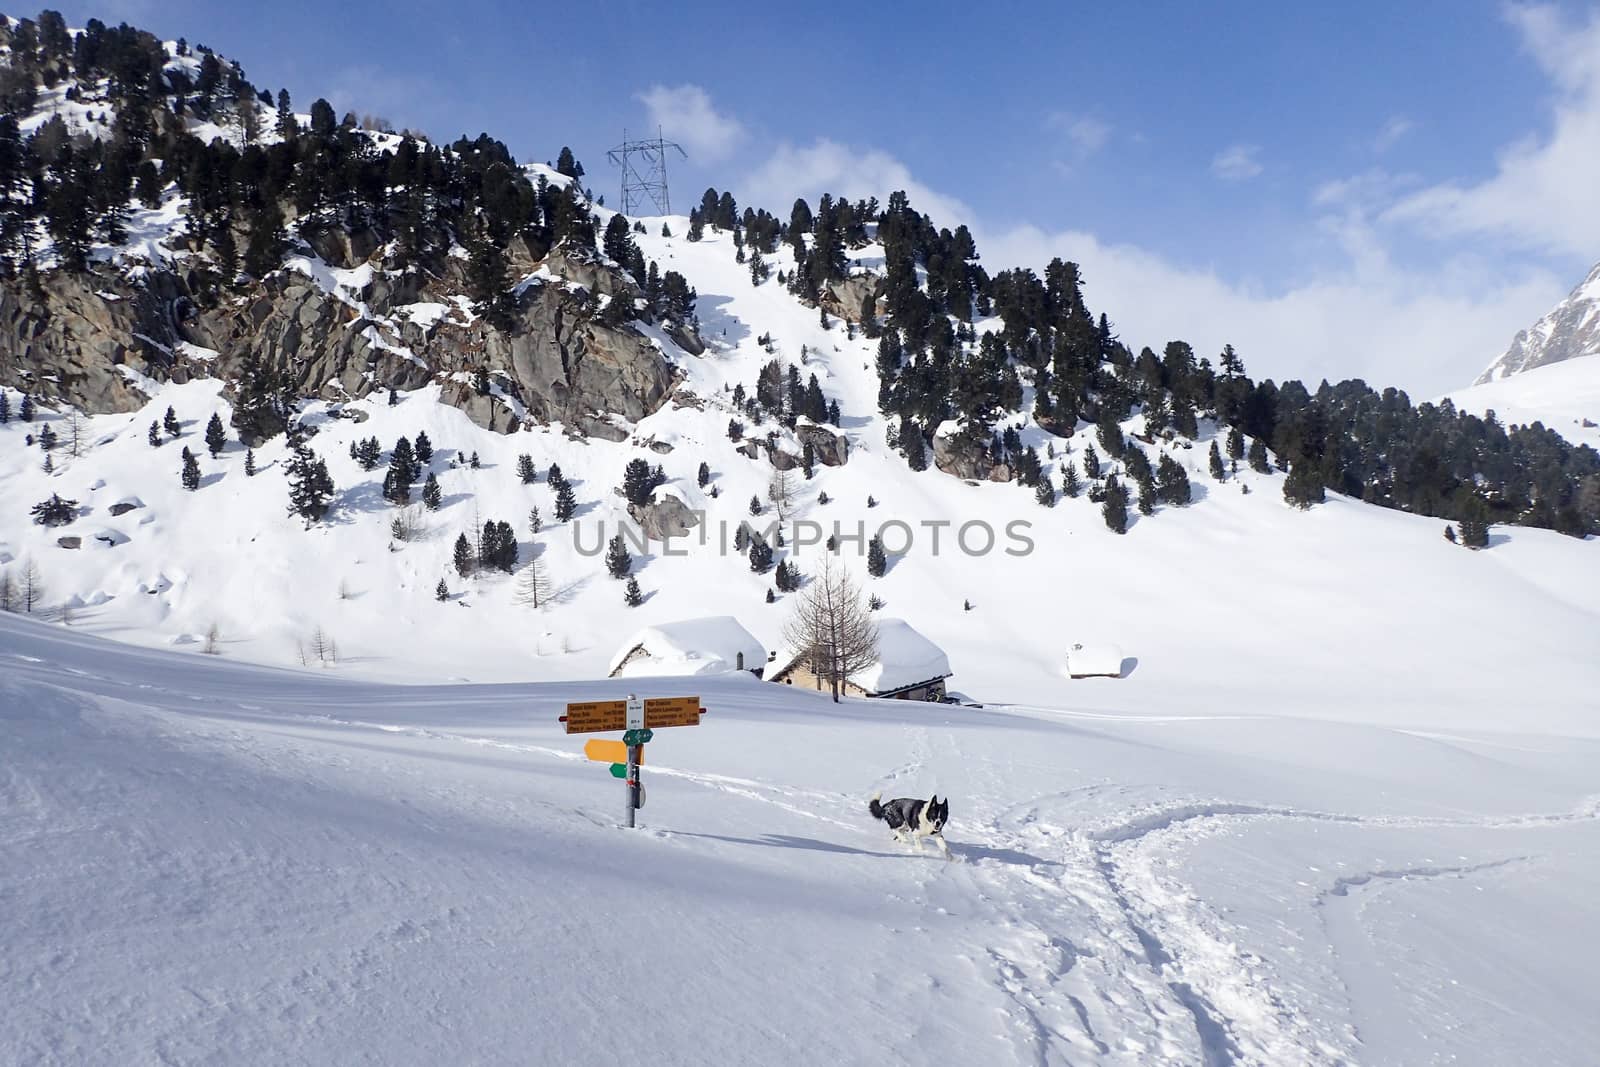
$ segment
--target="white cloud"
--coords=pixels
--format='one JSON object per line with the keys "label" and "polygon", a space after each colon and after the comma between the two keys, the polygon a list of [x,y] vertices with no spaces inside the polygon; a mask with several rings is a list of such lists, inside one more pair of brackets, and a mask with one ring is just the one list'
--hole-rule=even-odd
{"label": "white cloud", "polygon": [[1522,37],[1523,45],[1550,78],[1556,89],[1549,132],[1525,138],[1501,151],[1495,175],[1477,184],[1447,182],[1419,191],[1394,206],[1385,217],[1416,226],[1432,236],[1489,235],[1511,245],[1576,256],[1591,263],[1600,251],[1600,197],[1596,197],[1596,176],[1600,174],[1600,12],[1591,13],[1586,24],[1573,23],[1555,7],[1521,6],[1508,9],[1507,18]]}
{"label": "white cloud", "polygon": [[916,180],[905,165],[887,153],[875,149],[859,150],[822,137],[808,146],[798,147],[787,142],[780,144],[767,161],[740,180],[737,186],[752,205],[764,205],[786,219],[788,207],[796,197],[805,197],[814,204],[822,192],[855,200],[875,196],[882,203],[892,191],[905,190],[914,208],[930,216],[941,225],[953,226],[973,220],[973,211],[959,200],[942,194]]}
{"label": "white cloud", "polygon": [[1263,168],[1258,158],[1260,151],[1259,146],[1247,144],[1236,144],[1228,147],[1218,154],[1211,163],[1211,171],[1217,178],[1227,181],[1241,181],[1253,178],[1261,173]]}
{"label": "white cloud", "polygon": [[651,126],[660,128],[665,135],[682,143],[697,162],[714,163],[727,158],[745,135],[744,127],[735,119],[716,110],[708,93],[701,87],[689,83],[673,87],[656,85],[644,92],[635,94],[635,98],[646,106]]}
{"label": "white cloud", "polygon": [[1103,148],[1108,141],[1113,128],[1107,123],[1091,116],[1077,115],[1065,112],[1055,112],[1046,117],[1045,128],[1060,135],[1062,139],[1063,158],[1055,160],[1056,168],[1065,173],[1069,173]]}
{"label": "white cloud", "polygon": [[1415,123],[1410,119],[1402,115],[1396,115],[1388,119],[1375,137],[1373,143],[1373,150],[1380,154],[1390,148],[1415,128]]}
{"label": "white cloud", "polygon": [[1547,310],[1570,283],[1539,271],[1502,283],[1497,275],[1464,262],[1435,271],[1407,271],[1394,265],[1361,226],[1330,221],[1331,234],[1348,254],[1348,265],[1319,272],[1304,282],[1273,288],[1224,280],[1214,269],[1182,267],[1136,246],[1105,243],[1084,231],[1045,232],[1028,225],[994,233],[980,227],[975,234],[990,271],[1011,263],[1040,267],[1054,255],[1081,263],[1090,308],[1107,313],[1126,344],[1160,349],[1167,340],[1184,339],[1213,361],[1225,342],[1237,347],[1253,377],[1302,378],[1313,388],[1324,377],[1334,381],[1358,376],[1377,388],[1393,385],[1407,389],[1419,401],[1471,381],[1521,328]]}

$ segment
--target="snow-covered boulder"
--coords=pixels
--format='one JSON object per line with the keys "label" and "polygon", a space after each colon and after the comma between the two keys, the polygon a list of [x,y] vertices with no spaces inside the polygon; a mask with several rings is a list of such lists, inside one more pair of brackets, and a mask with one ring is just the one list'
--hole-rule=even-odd
{"label": "snow-covered boulder", "polygon": [[659,624],[641,629],[621,645],[609,664],[608,677],[723,674],[740,670],[759,671],[766,666],[767,653],[759,641],[732,616],[714,616]]}

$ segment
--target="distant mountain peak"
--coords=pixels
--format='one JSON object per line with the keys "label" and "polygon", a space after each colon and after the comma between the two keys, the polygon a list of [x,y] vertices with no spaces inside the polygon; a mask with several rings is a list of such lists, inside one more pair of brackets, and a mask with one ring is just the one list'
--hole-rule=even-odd
{"label": "distant mountain peak", "polygon": [[1488,367],[1473,384],[1482,384],[1538,367],[1578,357],[1600,354],[1600,264],[1597,264],[1583,281],[1559,304],[1529,328],[1518,333],[1507,350]]}

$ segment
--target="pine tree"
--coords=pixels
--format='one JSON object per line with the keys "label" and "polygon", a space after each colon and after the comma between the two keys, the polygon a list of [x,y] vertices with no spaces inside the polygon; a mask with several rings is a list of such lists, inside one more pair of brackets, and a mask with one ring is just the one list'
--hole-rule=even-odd
{"label": "pine tree", "polygon": [[289,481],[290,511],[311,522],[321,518],[329,509],[335,489],[324,461],[307,446],[303,444],[296,447],[292,459],[285,465],[285,474]]}
{"label": "pine tree", "polygon": [[1127,511],[1128,493],[1113,476],[1108,479],[1102,507],[1102,515],[1108,528],[1118,534],[1125,534],[1127,523]]}
{"label": "pine tree", "polygon": [[564,476],[558,464],[552,463],[546,478],[547,483],[551,486],[558,489],[562,485],[566,483]]}
{"label": "pine tree", "polygon": [[[1190,504],[1192,497],[1191,486],[1183,466],[1167,454],[1163,453],[1158,464],[1158,482],[1159,498],[1164,502],[1178,506]],[[1216,459],[1216,464],[1220,468],[1220,455]]]}
{"label": "pine tree", "polygon": [[19,418],[26,423],[30,423],[34,420],[35,414],[35,405],[31,395],[24,393],[19,405]]}
{"label": "pine tree", "polygon": [[612,578],[619,580],[628,576],[632,567],[632,558],[628,551],[622,534],[618,532],[609,542],[605,560],[607,571]]}
{"label": "pine tree", "polygon": [[1271,468],[1266,447],[1260,438],[1255,438],[1250,444],[1248,456],[1248,462],[1251,469],[1263,474],[1271,473]]}
{"label": "pine tree", "polygon": [[577,161],[569,146],[563,146],[558,155],[555,169],[561,174],[569,178],[576,179],[583,177],[584,171],[582,165]]}
{"label": "pine tree", "polygon": [[425,480],[421,496],[422,502],[429,511],[437,511],[442,504],[442,494],[436,477],[433,472],[429,472]]}
{"label": "pine tree", "polygon": [[630,505],[639,506],[648,505],[654,501],[654,490],[657,484],[649,463],[641,458],[635,458],[626,463],[621,489],[624,497]]}
{"label": "pine tree", "polygon": [[409,503],[411,489],[416,473],[416,462],[410,443],[406,438],[401,437],[392,451],[389,467],[384,481],[383,498],[396,505],[403,506]]}
{"label": "pine tree", "polygon": [[534,506],[530,509],[529,518],[529,525],[532,536],[536,537],[542,531],[542,516],[538,507]]}
{"label": "pine tree", "polygon": [[1233,460],[1238,460],[1244,457],[1245,449],[1243,435],[1237,427],[1231,427],[1228,433],[1226,447],[1228,457]]}
{"label": "pine tree", "polygon": [[391,385],[388,392],[388,406],[392,407],[398,405],[399,401],[399,396],[396,387]]}
{"label": "pine tree", "polygon": [[186,446],[182,452],[182,460],[181,483],[185,490],[194,491],[198,489],[201,481],[201,474],[197,458]]}
{"label": "pine tree", "polygon": [[556,496],[555,507],[555,516],[558,522],[565,522],[571,519],[576,512],[577,504],[574,492],[570,484],[563,480],[559,484]]}
{"label": "pine tree", "polygon": [[1325,501],[1325,493],[1324,486],[1314,470],[1312,461],[1302,457],[1292,463],[1283,486],[1283,496],[1286,502],[1303,510]]}
{"label": "pine tree", "polygon": [[163,427],[169,435],[175,438],[180,434],[181,428],[181,424],[173,408],[169,406],[163,418]]}
{"label": "pine tree", "polygon": [[1155,515],[1155,483],[1146,478],[1139,478],[1139,515]]}
{"label": "pine tree", "polygon": [[1048,478],[1042,478],[1037,482],[1036,499],[1039,504],[1045,507],[1054,507],[1056,502],[1056,492]]}
{"label": "pine tree", "polygon": [[531,456],[527,454],[520,454],[517,461],[517,474],[523,484],[531,484],[537,481],[537,472]]}
{"label": "pine tree", "polygon": [[253,449],[247,449],[244,464],[244,472],[247,477],[254,477],[257,472],[255,457]]}
{"label": "pine tree", "polygon": [[1452,525],[1447,524],[1444,530],[1444,536],[1446,540],[1453,544],[1458,543],[1456,531]]}
{"label": "pine tree", "polygon": [[444,578],[441,578],[435,588],[435,597],[438,602],[447,602],[451,594]]}
{"label": "pine tree", "polygon": [[1209,456],[1209,467],[1212,477],[1218,481],[1225,480],[1226,470],[1223,461],[1221,452],[1216,441],[1212,440]]}
{"label": "pine tree", "polygon": [[470,577],[475,569],[475,564],[472,544],[462,532],[454,543],[453,556],[453,564],[458,574],[464,578]]}
{"label": "pine tree", "polygon": [[1076,498],[1081,491],[1081,485],[1076,466],[1070,462],[1063,465],[1063,493],[1070,498]]}
{"label": "pine tree", "polygon": [[886,572],[887,566],[886,554],[879,536],[875,535],[868,541],[867,570],[870,576],[877,578],[883,577]]}
{"label": "pine tree", "polygon": [[627,606],[636,607],[643,603],[643,596],[637,581],[636,577],[630,575],[625,588],[624,601]]}
{"label": "pine tree", "polygon": [[34,505],[30,510],[34,523],[51,527],[69,524],[77,517],[78,500],[72,499],[65,499],[53,493],[49,499]]}
{"label": "pine tree", "polygon": [[214,412],[207,424],[204,439],[211,455],[214,459],[222,452],[226,442],[226,433],[219,415]]}
{"label": "pine tree", "polygon": [[750,568],[754,573],[764,573],[772,567],[773,555],[773,549],[766,541],[758,537],[752,537],[748,552]]}
{"label": "pine tree", "polygon": [[413,450],[416,461],[425,466],[430,463],[434,455],[432,444],[425,431],[419,431],[415,439]]}
{"label": "pine tree", "polygon": [[697,485],[703,489],[710,482],[710,469],[707,463],[703,461],[699,464],[697,475]]}
{"label": "pine tree", "polygon": [[764,598],[766,603],[770,604],[776,602],[776,596],[774,592],[770,587],[766,591]]}
{"label": "pine tree", "polygon": [[158,423],[153,421],[150,425],[147,436],[147,440],[151,447],[161,447],[163,440]]}
{"label": "pine tree", "polygon": [[750,501],[749,508],[749,512],[751,516],[759,516],[762,512],[763,508],[758,496],[753,495]]}
{"label": "pine tree", "polygon": [[9,396],[5,389],[0,388],[0,425],[4,425],[10,421],[11,414]]}
{"label": "pine tree", "polygon": [[1101,472],[1101,463],[1097,453],[1092,445],[1086,445],[1083,460],[1083,464],[1086,477],[1091,480],[1097,479]]}
{"label": "pine tree", "polygon": [[1473,493],[1463,507],[1458,522],[1460,530],[1460,543],[1467,547],[1475,549],[1488,547],[1490,523],[1488,510],[1482,498]]}

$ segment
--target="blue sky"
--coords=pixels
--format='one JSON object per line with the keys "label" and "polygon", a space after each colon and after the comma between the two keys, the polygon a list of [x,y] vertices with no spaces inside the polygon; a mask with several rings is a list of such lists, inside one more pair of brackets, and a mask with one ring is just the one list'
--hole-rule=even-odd
{"label": "blue sky", "polygon": [[1466,382],[1600,258],[1600,20],[1590,6],[1411,1],[1405,4],[930,4],[838,13],[836,19],[749,4],[311,4],[124,3],[59,5],[74,26],[93,15],[208,44],[241,62],[256,85],[289,88],[300,111],[317,97],[446,139],[486,129],[524,159],[546,160],[569,143],[587,167],[589,184],[616,202],[615,176],[603,153],[623,132],[660,120],[693,157],[673,173],[675,206],[684,211],[708,183],[784,213],[795,195],[887,193],[904,185],[938,220],[972,224],[989,269],[1061,254],[1083,262],[1091,307],[1108,313],[1131,342],[1156,346],[1181,335],[1208,352],[1231,340],[1258,375],[1367,378],[1427,396]]}

